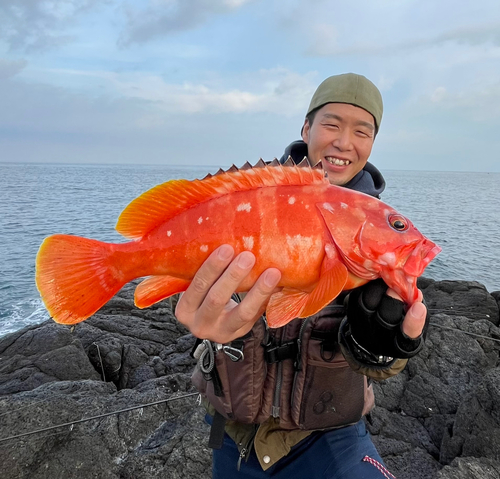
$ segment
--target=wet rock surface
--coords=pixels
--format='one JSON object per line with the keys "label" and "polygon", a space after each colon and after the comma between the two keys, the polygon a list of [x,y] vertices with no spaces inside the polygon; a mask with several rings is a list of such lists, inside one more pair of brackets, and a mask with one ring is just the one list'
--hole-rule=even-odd
{"label": "wet rock surface", "polygon": [[[190,377],[195,362],[189,355],[195,339],[173,318],[168,300],[142,311],[133,307],[132,287],[125,288],[93,317],[73,328],[49,322],[27,328],[0,339],[0,476],[5,479],[34,478],[211,478],[211,453],[207,446],[209,429],[203,420],[204,412],[197,404]],[[499,315],[498,304],[500,292],[489,294],[480,283],[459,281],[434,281],[423,278],[419,283],[432,315],[425,348],[398,376],[374,385],[378,405],[367,418],[368,427],[389,469],[400,479],[500,478],[500,341]],[[68,425],[8,440],[3,439],[61,424]]]}

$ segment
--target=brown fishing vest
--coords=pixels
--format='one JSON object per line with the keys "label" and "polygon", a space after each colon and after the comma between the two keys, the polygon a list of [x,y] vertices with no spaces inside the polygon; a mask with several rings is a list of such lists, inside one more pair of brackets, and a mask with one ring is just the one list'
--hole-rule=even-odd
{"label": "brown fishing vest", "polygon": [[249,334],[226,345],[219,345],[204,341],[198,348],[199,360],[192,377],[193,383],[221,415],[228,419],[243,423],[262,423],[270,417],[279,417],[281,428],[312,430],[334,428],[355,423],[373,407],[374,399],[372,388],[368,386],[366,377],[353,371],[343,357],[338,342],[338,332],[344,313],[343,305],[332,303],[315,315],[304,319],[296,319],[279,329],[269,330],[264,319],[259,320]]}

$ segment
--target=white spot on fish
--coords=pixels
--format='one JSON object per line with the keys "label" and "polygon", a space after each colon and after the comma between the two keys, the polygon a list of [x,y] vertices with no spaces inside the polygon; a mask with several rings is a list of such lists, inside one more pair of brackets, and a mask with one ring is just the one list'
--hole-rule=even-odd
{"label": "white spot on fish", "polygon": [[252,250],[254,245],[254,237],[252,236],[248,236],[250,237],[243,237],[243,245],[246,250]]}
{"label": "white spot on fish", "polygon": [[207,217],[204,219],[208,221],[209,219],[209,217]]}
{"label": "white spot on fish", "polygon": [[369,260],[365,260],[363,263],[363,267],[367,270],[372,270],[373,268],[373,262]]}
{"label": "white spot on fish", "polygon": [[307,203],[305,206],[305,209],[309,209],[309,205]]}
{"label": "white spot on fish", "polygon": [[197,221],[198,221],[198,224],[201,224],[203,222],[203,218],[200,216]]}
{"label": "white spot on fish", "polygon": [[203,252],[207,252],[208,250],[208,245],[202,245],[201,247],[200,245],[200,250]]}
{"label": "white spot on fish", "polygon": [[172,233],[170,230],[168,231],[167,232],[167,236],[170,237]]}
{"label": "white spot on fish", "polygon": [[242,203],[237,206],[237,211],[245,211],[250,212],[251,208],[251,204],[249,203]]}
{"label": "white spot on fish", "polygon": [[286,241],[289,247],[293,248],[291,249],[300,248],[306,250],[312,247],[314,242],[312,237],[303,236],[299,234],[292,236],[286,234]]}
{"label": "white spot on fish", "polygon": [[334,212],[334,209],[330,203],[323,203],[323,208],[332,213]]}
{"label": "white spot on fish", "polygon": [[340,204],[342,209],[347,209],[348,207],[348,205],[342,202]]}
{"label": "white spot on fish", "polygon": [[293,204],[294,204],[296,200],[295,197],[291,197],[288,199],[288,203],[292,205]]}
{"label": "white spot on fish", "polygon": [[396,256],[394,252],[387,252],[380,256],[379,261],[381,264],[390,266],[394,266],[396,261]]}

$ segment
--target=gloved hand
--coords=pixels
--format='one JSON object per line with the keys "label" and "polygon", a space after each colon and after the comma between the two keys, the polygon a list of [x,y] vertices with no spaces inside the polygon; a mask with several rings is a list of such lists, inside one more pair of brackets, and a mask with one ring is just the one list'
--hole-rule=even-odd
{"label": "gloved hand", "polygon": [[414,340],[403,333],[401,326],[405,315],[405,307],[404,303],[385,294],[388,288],[382,279],[378,279],[352,291],[346,299],[347,303],[347,319],[343,332],[350,346],[358,358],[367,362],[383,363],[391,358],[410,358],[417,354],[422,348],[424,344],[424,340],[429,321],[428,312],[422,334]]}

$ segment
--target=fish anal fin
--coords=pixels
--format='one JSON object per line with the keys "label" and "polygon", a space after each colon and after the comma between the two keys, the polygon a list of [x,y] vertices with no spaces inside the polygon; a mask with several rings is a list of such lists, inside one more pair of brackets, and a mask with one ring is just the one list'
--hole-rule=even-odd
{"label": "fish anal fin", "polygon": [[266,312],[268,324],[273,328],[282,327],[290,321],[298,317],[304,318],[312,315],[316,313],[328,304],[340,294],[344,288],[349,276],[346,266],[340,261],[335,246],[328,243],[325,247],[325,256],[322,263],[320,278],[318,283],[314,289],[309,293],[287,288],[285,288],[280,292],[274,294],[269,301]]}
{"label": "fish anal fin", "polygon": [[189,285],[191,281],[170,276],[164,275],[160,276],[151,276],[140,283],[135,290],[134,299],[135,305],[139,308],[143,309],[152,305],[175,294],[185,291]]}

